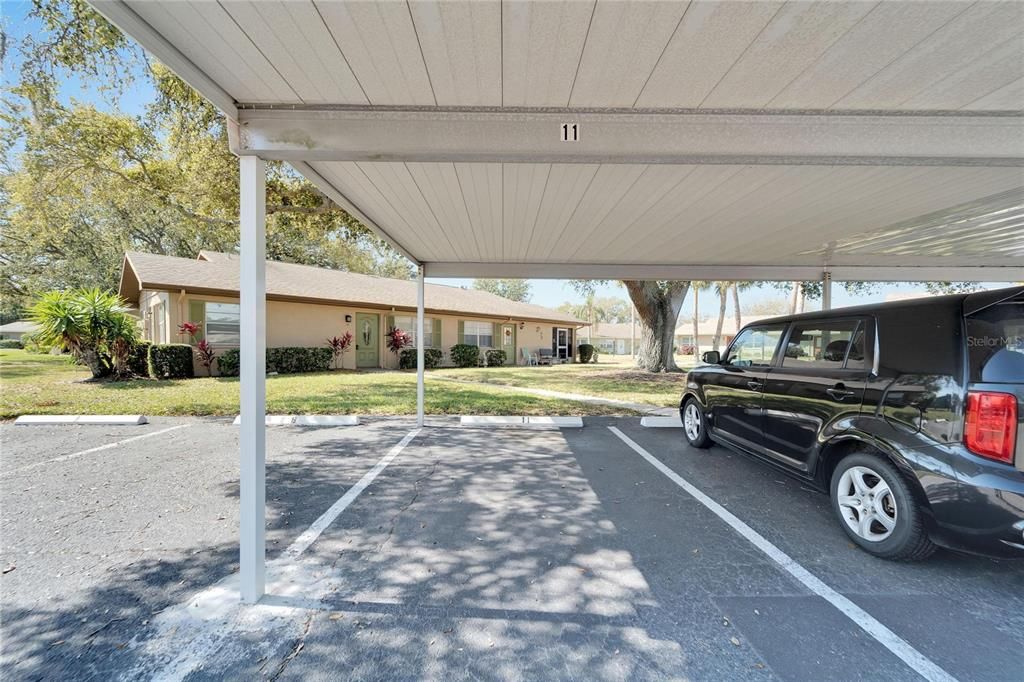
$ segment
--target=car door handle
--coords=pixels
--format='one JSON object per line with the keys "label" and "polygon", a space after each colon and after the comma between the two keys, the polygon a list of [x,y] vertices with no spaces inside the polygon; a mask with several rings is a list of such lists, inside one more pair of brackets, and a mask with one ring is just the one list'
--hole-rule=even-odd
{"label": "car door handle", "polygon": [[763,387],[763,383],[756,380],[752,380],[747,382],[748,387],[752,390],[757,391]]}
{"label": "car door handle", "polygon": [[835,401],[841,401],[855,394],[856,391],[848,390],[840,386],[830,388],[825,390]]}

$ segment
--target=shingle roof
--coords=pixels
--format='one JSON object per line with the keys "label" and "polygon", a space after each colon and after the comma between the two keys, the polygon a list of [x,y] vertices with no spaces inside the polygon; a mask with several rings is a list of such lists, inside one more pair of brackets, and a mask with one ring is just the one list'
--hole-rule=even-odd
{"label": "shingle roof", "polygon": [[[627,340],[631,338],[630,323],[616,323],[600,322],[595,325],[593,330],[592,337],[597,338],[622,339]],[[640,324],[638,321],[632,336],[639,340],[641,332]]]}
{"label": "shingle roof", "polygon": [[[417,297],[415,281],[399,280],[276,261],[266,261],[267,296],[271,299],[353,305],[386,309],[415,310]],[[239,256],[203,250],[197,260],[136,252],[126,253],[120,288],[120,296],[132,302],[137,300],[140,289],[184,290],[195,293],[237,296],[239,289]],[[483,291],[436,284],[425,284],[425,309],[432,313],[458,313],[486,317],[519,319],[582,325],[586,324],[569,315],[538,305],[514,302]]]}
{"label": "shingle roof", "polygon": [[35,323],[27,320],[17,320],[0,326],[0,332],[11,333],[33,333],[37,331],[38,327]]}

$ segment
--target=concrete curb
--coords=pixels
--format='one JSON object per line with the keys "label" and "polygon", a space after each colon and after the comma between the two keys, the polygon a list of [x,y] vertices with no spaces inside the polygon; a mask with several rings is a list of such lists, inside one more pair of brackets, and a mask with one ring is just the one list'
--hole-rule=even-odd
{"label": "concrete curb", "polygon": [[542,427],[575,428],[583,428],[583,417],[567,416],[485,416],[460,416],[460,425],[467,426],[509,426]]}
{"label": "concrete curb", "polygon": [[74,424],[108,425],[142,425],[148,423],[148,419],[142,415],[22,415],[15,420],[15,425],[51,425]]}
{"label": "concrete curb", "polygon": [[[265,425],[270,426],[353,426],[359,425],[360,421],[358,416],[354,415],[265,415]],[[241,415],[234,418],[233,425],[241,425]]]}
{"label": "concrete curb", "polygon": [[649,428],[682,428],[682,424],[679,415],[673,416],[645,416],[641,418],[641,426]]}

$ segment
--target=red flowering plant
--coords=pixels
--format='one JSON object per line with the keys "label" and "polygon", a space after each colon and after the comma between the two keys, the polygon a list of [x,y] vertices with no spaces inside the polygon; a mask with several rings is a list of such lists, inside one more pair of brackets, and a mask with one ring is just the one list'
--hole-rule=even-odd
{"label": "red flowering plant", "polygon": [[331,350],[333,360],[337,369],[338,363],[339,358],[343,358],[344,354],[351,346],[353,340],[353,336],[351,332],[347,332],[339,338],[337,336],[327,339],[327,344]]}
{"label": "red flowering plant", "polygon": [[213,346],[206,339],[196,340],[201,328],[202,323],[187,321],[180,324],[178,334],[184,336],[188,336],[191,344],[195,347],[195,352],[199,360],[200,364],[206,368],[209,376],[212,376],[212,365],[216,357]]}
{"label": "red flowering plant", "polygon": [[386,342],[388,349],[397,354],[404,348],[412,345],[412,338],[411,334],[397,327],[390,330],[386,335]]}

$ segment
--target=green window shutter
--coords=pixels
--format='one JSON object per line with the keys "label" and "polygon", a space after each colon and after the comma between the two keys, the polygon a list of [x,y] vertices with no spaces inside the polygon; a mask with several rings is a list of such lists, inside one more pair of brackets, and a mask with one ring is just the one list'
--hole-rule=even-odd
{"label": "green window shutter", "polygon": [[441,325],[442,323],[440,318],[433,318],[432,323],[432,347],[440,350],[442,342]]}
{"label": "green window shutter", "polygon": [[492,340],[491,343],[491,347],[496,348],[501,348],[500,340],[497,335],[499,331],[496,324],[492,322],[491,325],[491,336]]}
{"label": "green window shutter", "polygon": [[457,341],[459,345],[464,343],[464,324],[465,326],[464,320],[458,320],[458,337]]}
{"label": "green window shutter", "polygon": [[[189,305],[189,317],[188,321],[201,324],[199,331],[196,335],[196,341],[202,341],[205,337],[205,301],[190,300]],[[188,338],[187,341],[192,342]]]}
{"label": "green window shutter", "polygon": [[386,334],[395,328],[395,318],[392,314],[386,317],[386,325],[385,334]]}

